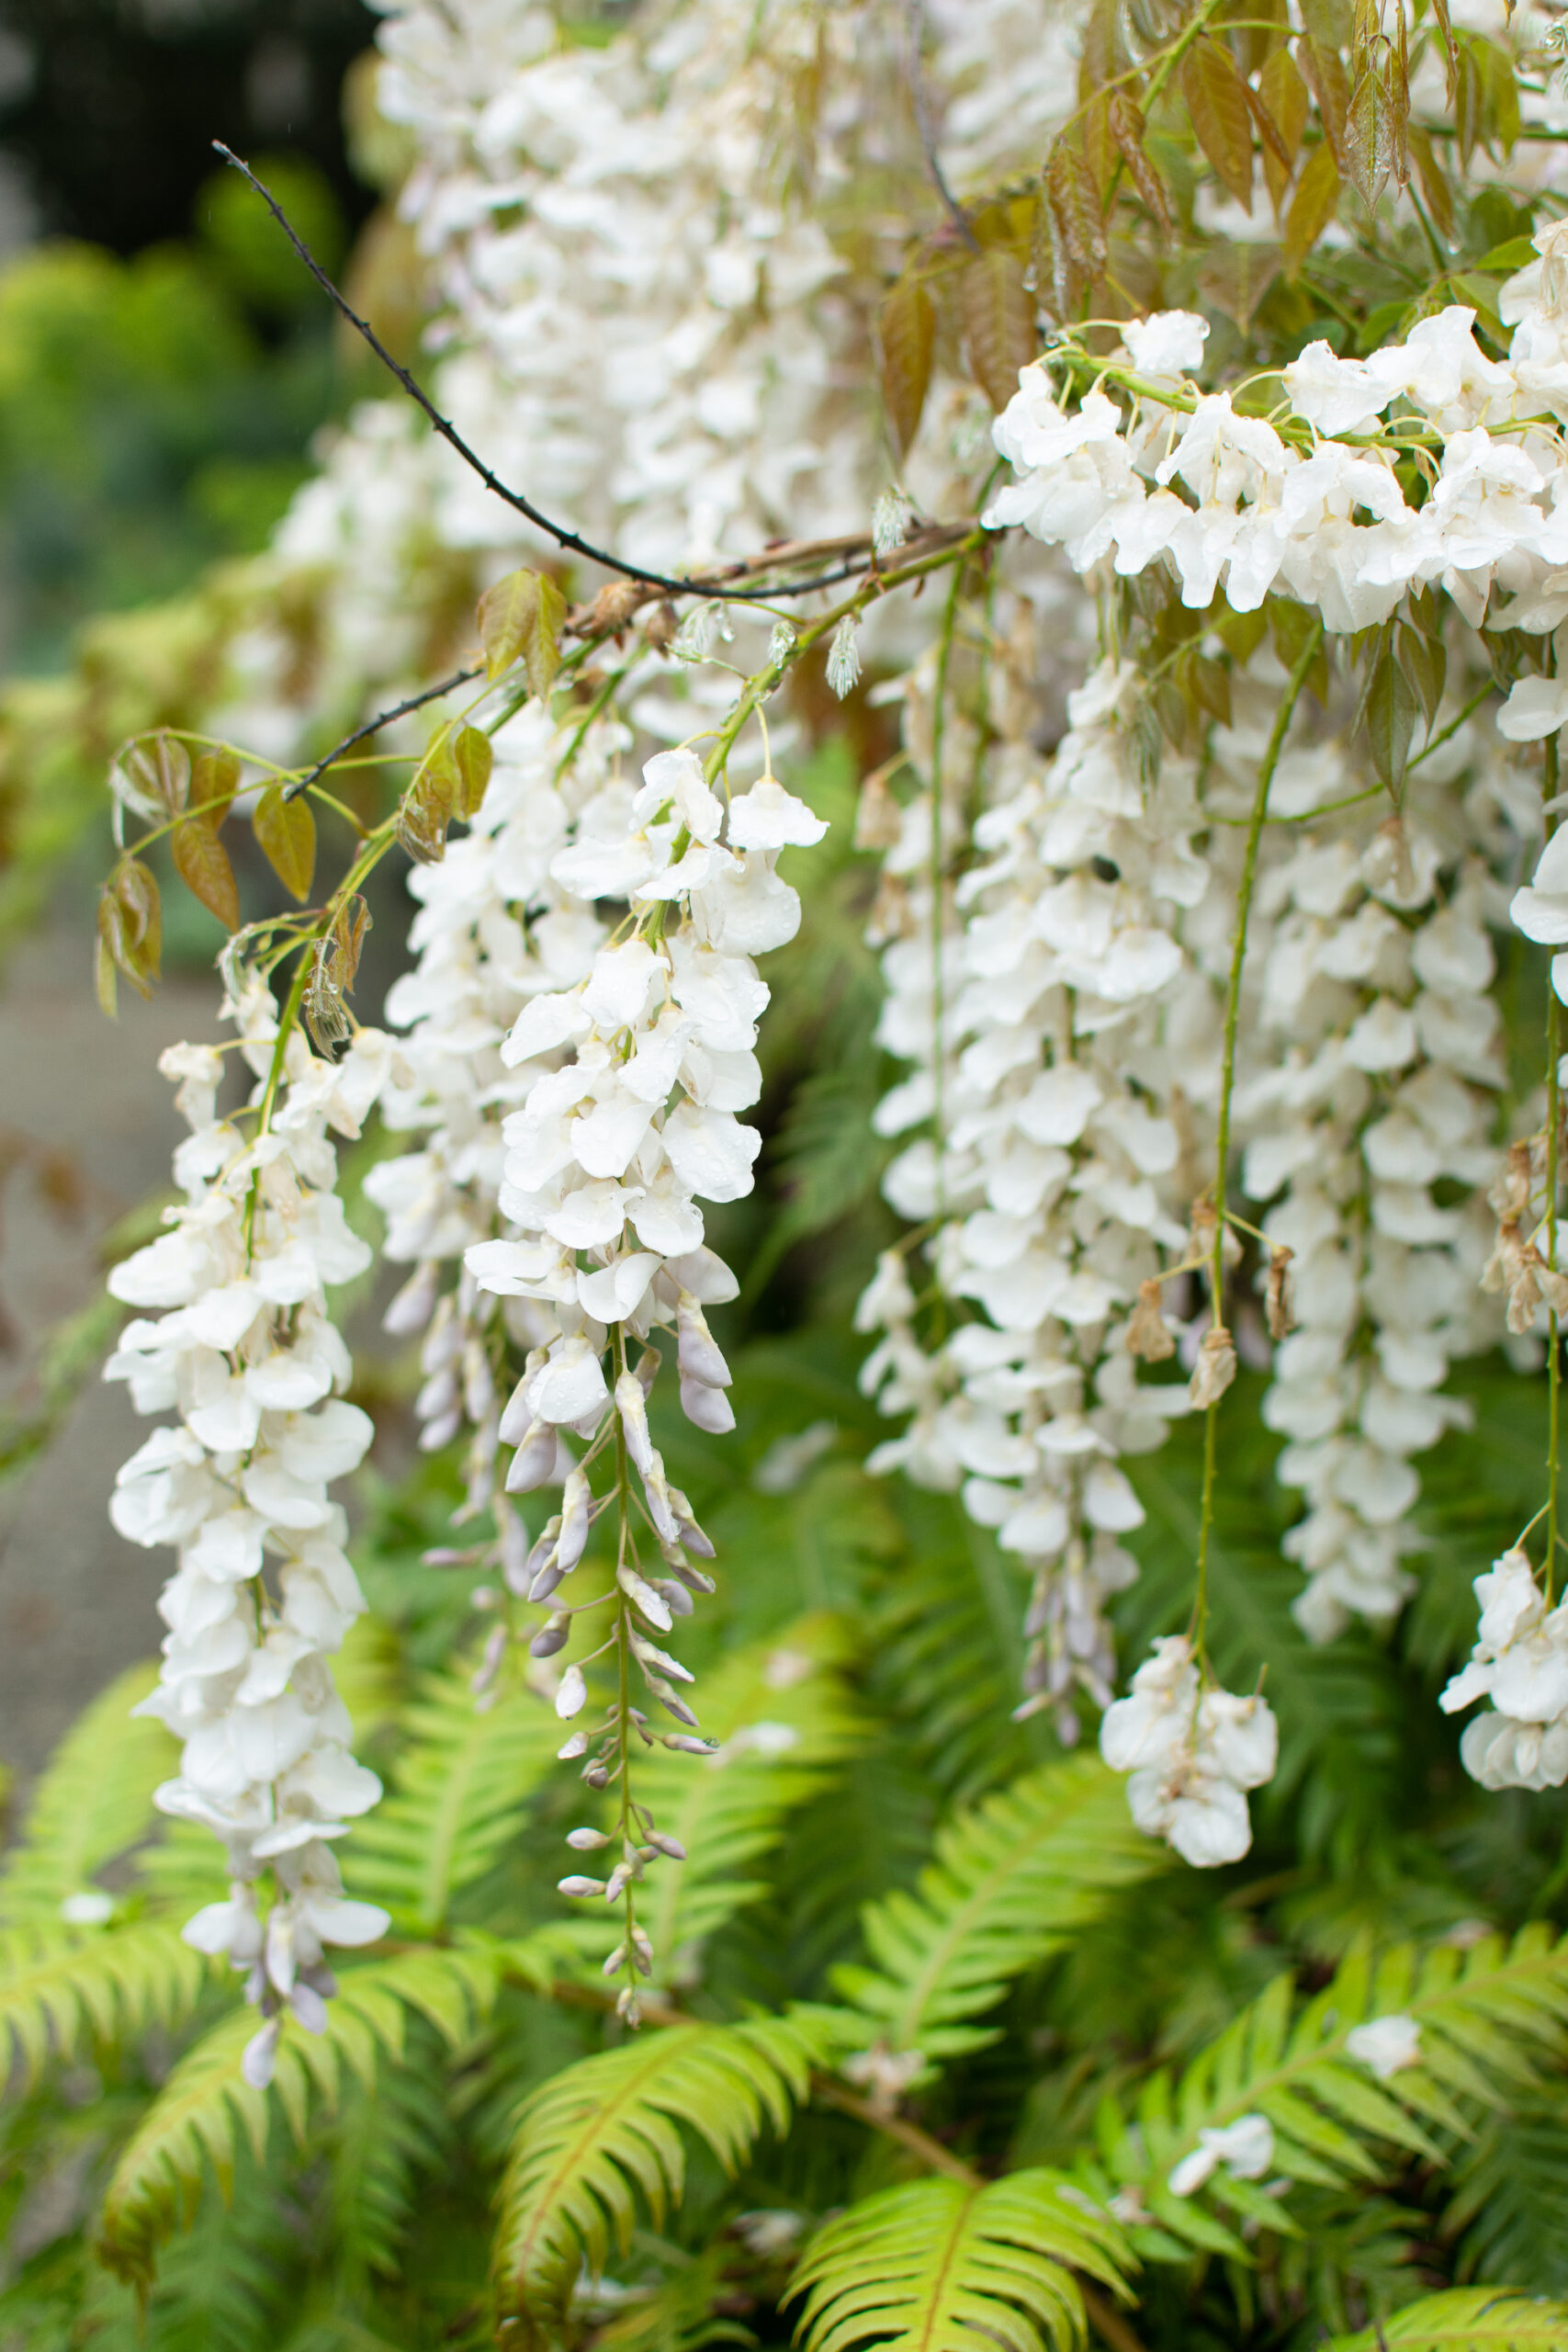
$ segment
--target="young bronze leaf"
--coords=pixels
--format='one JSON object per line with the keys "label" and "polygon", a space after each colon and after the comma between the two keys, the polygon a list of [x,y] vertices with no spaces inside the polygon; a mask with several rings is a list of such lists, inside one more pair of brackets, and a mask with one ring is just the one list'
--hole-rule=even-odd
{"label": "young bronze leaf", "polygon": [[1335,213],[1342,183],[1332,149],[1325,142],[1310,156],[1300,175],[1285,223],[1285,251],[1288,269],[1294,273],[1299,267]]}
{"label": "young bronze leaf", "polygon": [[1252,198],[1253,161],[1251,119],[1243,83],[1227,51],[1204,35],[1190,48],[1181,68],[1181,90],[1200,148],[1228,191],[1250,213]]}
{"label": "young bronze leaf", "polygon": [[107,902],[100,899],[98,914],[98,934],[95,942],[95,989],[101,1010],[110,1020],[118,1017],[116,958],[106,934],[106,917]]}
{"label": "young bronze leaf", "polygon": [[1243,95],[1258,133],[1260,147],[1266,160],[1271,159],[1280,169],[1288,171],[1292,156],[1260,92],[1243,83]]}
{"label": "young bronze leaf", "polygon": [[1266,139],[1261,153],[1266,181],[1277,219],[1280,213],[1309,111],[1307,88],[1288,50],[1280,48],[1268,58],[1259,78],[1259,97],[1275,130],[1279,149]]}
{"label": "young bronze leaf", "polygon": [[457,789],[455,813],[466,820],[471,819],[482,805],[493,766],[493,749],[491,738],[480,730],[467,725],[457,731],[451,749],[457,777]]}
{"label": "young bronze leaf", "polygon": [[1108,123],[1136,193],[1162,228],[1169,229],[1170,218],[1164,186],[1145,148],[1145,125],[1142,111],[1125,89],[1111,92],[1108,104]]}
{"label": "young bronze leaf", "polygon": [[172,858],[176,872],[199,902],[231,933],[239,927],[240,910],[237,886],[229,856],[212,824],[192,816],[175,827],[171,842]]}
{"label": "young bronze leaf", "polygon": [[1393,147],[1388,99],[1380,71],[1370,68],[1361,74],[1352,96],[1346,127],[1346,152],[1348,177],[1370,211],[1374,208],[1393,164]]}
{"label": "young bronze leaf", "polygon": [[964,266],[960,281],[960,303],[971,368],[995,411],[999,412],[1018,390],[1019,370],[1036,356],[1038,344],[1033,300],[1023,284],[1022,264],[1017,254],[1002,247],[986,248]]}
{"label": "young bronze leaf", "polygon": [[935,322],[934,308],[927,289],[918,279],[907,273],[893,287],[882,305],[880,322],[883,390],[890,423],[901,455],[907,455],[918,431],[931,372]]}
{"label": "young bronze leaf", "polygon": [[190,814],[215,831],[224,822],[239,782],[242,764],[238,755],[226,746],[202,753],[195,763],[190,787]]}
{"label": "young bronze leaf", "polygon": [[[133,857],[122,860],[101,892],[98,911],[98,939],[100,951],[106,953],[144,997],[149,997],[159,974],[161,956],[161,909],[157,884],[150,870]],[[106,992],[100,953],[100,1003],[113,995],[112,984]]]}
{"label": "young bronze leaf", "polygon": [[1409,153],[1420,190],[1439,237],[1451,243],[1454,231],[1454,214],[1450,187],[1427,132],[1417,125],[1410,125],[1407,133]]}
{"label": "young bronze leaf", "polygon": [[1043,190],[1050,211],[1056,249],[1058,285],[1066,278],[1092,282],[1103,274],[1107,257],[1102,219],[1098,197],[1083,157],[1063,139],[1054,144],[1043,175]]}
{"label": "young bronze leaf", "polygon": [[1324,133],[1342,176],[1346,173],[1345,130],[1349,103],[1349,87],[1341,60],[1334,51],[1310,39],[1302,40],[1297,53],[1299,65],[1316,99]]}
{"label": "young bronze leaf", "polygon": [[181,741],[163,729],[146,741],[137,744],[127,756],[126,765],[138,787],[162,805],[172,818],[185,808],[190,788],[191,768],[189,755]]}
{"label": "young bronze leaf", "polygon": [[1458,69],[1458,57],[1446,0],[1432,0],[1432,13],[1438,30],[1443,49],[1446,84],[1446,101],[1450,112],[1455,103]]}
{"label": "young bronze leaf", "polygon": [[314,820],[305,798],[287,802],[280,786],[274,784],[264,792],[252,818],[253,829],[258,844],[287,890],[300,903],[308,898],[314,871],[316,843]]}
{"label": "young bronze leaf", "polygon": [[538,697],[546,695],[561,663],[558,639],[566,610],[565,600],[556,584],[546,575],[522,568],[503,577],[482,594],[478,606],[478,626],[490,681],[493,682],[522,659],[532,692]]}

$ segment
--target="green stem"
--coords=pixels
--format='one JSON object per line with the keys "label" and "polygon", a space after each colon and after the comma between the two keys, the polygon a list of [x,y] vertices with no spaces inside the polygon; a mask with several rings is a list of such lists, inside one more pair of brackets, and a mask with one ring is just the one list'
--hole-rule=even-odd
{"label": "green stem", "polygon": [[[630,1687],[630,1609],[617,1575],[615,1590],[618,1606],[617,1623],[619,1752],[621,1787],[619,1822],[623,1861],[635,1842],[629,1784],[629,1766],[632,1733]],[[625,1564],[629,1528],[629,1483],[625,1430],[617,1407],[615,1412],[618,1521],[617,1568]],[[628,1878],[624,1892],[625,1916],[625,1957],[623,1972],[628,1999],[635,2000],[638,1979],[633,1940],[635,1926],[635,1880]],[[626,1370],[624,1327],[617,1326],[614,1334],[617,1377]]]}
{"label": "green stem", "polygon": [[[1213,1326],[1222,1328],[1227,1165],[1242,980],[1251,906],[1270,788],[1294,711],[1323,642],[1325,623],[1317,616],[1290,673],[1258,773],[1240,879],[1225,1010],[1220,1097],[1216,1133],[1216,1170],[1213,1193],[1214,1227],[1210,1270]],[[1217,1478],[1217,1420],[1220,1399],[1207,1407],[1196,1592],[1193,1611],[1193,1641],[1202,1655],[1208,1562]]]}
{"label": "green stem", "polygon": [[[1548,1263],[1555,1270],[1557,1263],[1557,1198],[1562,1111],[1559,1068],[1561,1047],[1559,999],[1549,971],[1548,981],[1545,1166],[1545,1220]],[[1561,1381],[1561,1335],[1557,1314],[1549,1307],[1549,1379],[1548,1490],[1545,1591],[1549,1605],[1555,1589],[1559,1517]],[[1549,842],[1557,829],[1558,816],[1550,804],[1556,797],[1559,774],[1558,742],[1554,733],[1546,739],[1543,772],[1543,797],[1546,802],[1545,834]]]}
{"label": "green stem", "polygon": [[940,635],[932,718],[930,844],[930,883],[931,897],[930,921],[932,1001],[932,1069],[933,1089],[932,1129],[936,1172],[936,1207],[939,1219],[944,1215],[943,1164],[943,1068],[945,1012],[942,959],[944,928],[942,812],[942,779],[948,678],[965,564],[962,560],[954,566]]}

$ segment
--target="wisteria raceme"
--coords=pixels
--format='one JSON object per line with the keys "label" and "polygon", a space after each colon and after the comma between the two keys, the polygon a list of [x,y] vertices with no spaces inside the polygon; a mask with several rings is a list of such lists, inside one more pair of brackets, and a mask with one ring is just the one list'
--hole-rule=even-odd
{"label": "wisteria raceme", "polygon": [[[506,1118],[499,1206],[513,1235],[470,1246],[465,1264],[481,1289],[529,1304],[547,1325],[500,1419],[500,1438],[514,1449],[505,1485],[513,1495],[561,1479],[561,1503],[514,1577],[530,1600],[551,1600],[582,1559],[595,1519],[617,1515],[615,1577],[623,1601],[612,1637],[663,1710],[686,1729],[665,1743],[701,1747],[698,1715],[679,1689],[692,1675],[656,1642],[712,1583],[685,1555],[713,1553],[650,1438],[646,1404],[661,1363],[653,1331],[673,1333],[681,1407],[694,1424],[714,1434],[733,1428],[728,1369],[703,1311],[737,1295],[733,1274],[706,1245],[700,1201],[730,1202],[749,1193],[761,1137],[735,1115],[757,1100],[756,1024],[769,995],[751,958],[795,936],[800,902],[774,870],[781,849],[819,841],[827,827],[770,775],[721,801],[690,749],[649,758],[640,789],[611,782],[581,809],[574,841],[550,861],[551,881],[585,908],[604,898],[627,902],[631,913],[575,986],[531,995],[500,1049],[525,1099]],[[674,1849],[630,1793],[630,1730],[649,1738],[640,1712],[615,1708],[583,1775],[592,1788],[621,1781],[623,1855],[605,1882],[570,1876],[562,1891],[618,1901],[649,1861]],[[556,1711],[570,1721],[587,1702],[582,1660],[573,1660],[558,1683]],[[654,1955],[628,1907],[627,1937],[606,1967],[650,1969]],[[547,1658],[570,1639],[571,1611],[560,1602],[531,1646]],[[656,1574],[630,1523],[634,1469],[653,1546],[668,1574]],[[594,1495],[593,1464],[615,1464],[610,1486]],[[590,1740],[577,1732],[562,1754],[586,1755]],[[568,1432],[589,1449],[574,1460]]]}
{"label": "wisteria raceme", "polygon": [[343,1398],[350,1359],[326,1308],[325,1290],[365,1271],[372,1252],[345,1225],[329,1133],[355,1137],[390,1074],[394,1046],[385,1035],[363,1029],[336,1066],[315,1057],[297,1031],[280,1049],[276,1008],[265,983],[251,982],[231,1004],[265,1113],[250,1140],[216,1107],[225,1071],[218,1047],[177,1045],[162,1057],[191,1132],[175,1156],[185,1203],[166,1213],[168,1231],[115,1268],[108,1286],[118,1300],[161,1313],[128,1323],[107,1369],[143,1412],[176,1411],[120,1469],[110,1512],[118,1531],[135,1544],[176,1545],[180,1561],[159,1602],[168,1630],[159,1688],[143,1705],[183,1742],[180,1775],[155,1792],[160,1810],[209,1826],[228,1848],[231,1897],[197,1913],[183,1932],[198,1950],[229,1957],[265,2020],[245,2052],[247,2079],[267,2081],[285,2008],[310,2032],[323,2030],[333,1982],[324,1950],[375,1941],[389,1923],[378,1905],[344,1899],[333,1845],[380,1795],[380,1782],[351,1755],[352,1727],[327,1662],[366,1604],[344,1549],[347,1521],[327,1487],[359,1464],[373,1433],[367,1415]]}

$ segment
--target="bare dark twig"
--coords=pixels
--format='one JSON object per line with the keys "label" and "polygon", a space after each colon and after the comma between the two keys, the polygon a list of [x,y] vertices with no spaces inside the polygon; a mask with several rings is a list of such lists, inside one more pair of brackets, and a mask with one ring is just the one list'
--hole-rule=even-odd
{"label": "bare dark twig", "polygon": [[906,0],[907,50],[907,71],[913,112],[929,176],[948,214],[966,244],[976,254],[981,248],[964,210],[954,197],[943,173],[937,148],[921,62],[923,21],[923,0]]}
{"label": "bare dark twig", "polygon": [[283,798],[290,802],[307,790],[350,749],[392,721],[413,711],[483,674],[481,667],[465,669],[380,713],[344,738],[304,776],[294,781],[284,790]]}
{"label": "bare dark twig", "polygon": [[[554,521],[525,496],[502,481],[435,405],[414,377],[390,355],[367,321],[358,315],[299,236],[276,198],[247,164],[219,140],[211,146],[260,195],[305,267],[347,321],[428,418],[432,425],[491,492],[565,548],[637,583],[669,594],[736,601],[754,600],[759,589],[723,584],[739,571],[752,573],[788,560],[787,557],[761,555],[707,576],[667,576],[633,565]],[[852,576],[864,564],[840,568],[807,581],[769,585],[769,597],[802,596]]]}

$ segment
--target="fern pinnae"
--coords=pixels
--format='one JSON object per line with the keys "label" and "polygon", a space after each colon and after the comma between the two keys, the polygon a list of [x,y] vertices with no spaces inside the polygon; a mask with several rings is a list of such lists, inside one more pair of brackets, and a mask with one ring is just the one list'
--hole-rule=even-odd
{"label": "fern pinnae", "polygon": [[455,1896],[486,1874],[516,1830],[525,1801],[552,1766],[560,1736],[555,1718],[530,1690],[512,1690],[486,1711],[477,1707],[468,1671],[456,1668],[434,1674],[407,1713],[411,1739],[400,1757],[389,1793],[356,1833],[351,1858],[352,1893],[377,1901],[422,1933],[446,1926]]}
{"label": "fern pinnae", "polygon": [[547,2322],[563,2311],[583,2262],[600,2268],[614,2237],[626,2244],[634,2212],[634,2192],[639,2190],[657,2225],[684,2188],[682,2124],[700,2135],[727,2171],[733,2171],[767,2120],[782,2133],[832,2038],[829,2016],[799,2011],[738,2025],[679,2024],[645,2031],[624,2047],[597,2053],[553,2076],[524,2103],[501,2191],[501,2219],[494,2249],[497,2291],[502,2313],[522,2326],[524,2346],[547,2342]]}
{"label": "fern pinnae", "polygon": [[777,1845],[790,1814],[818,1793],[832,1767],[853,1750],[862,1730],[840,1668],[852,1652],[851,1632],[842,1619],[818,1611],[730,1657],[704,1683],[704,1726],[719,1746],[712,1758],[696,1761],[656,1748],[639,1765],[638,1797],[661,1830],[680,1839],[688,1860],[652,1872],[638,1907],[657,1953],[685,1958],[762,1889],[744,1873]]}
{"label": "fern pinnae", "polygon": [[[1172,2258],[1172,2241],[1247,2258],[1242,2241],[1190,2196],[1175,2193],[1170,2176],[1203,2144],[1201,2135],[1258,2117],[1272,2134],[1265,2168],[1280,2179],[1338,2187],[1387,2174],[1386,2147],[1440,2165],[1448,2159],[1433,2131],[1463,2138],[1471,2129],[1465,2104],[1505,2105],[1511,2088],[1537,2081],[1541,2062],[1560,2050],[1568,2016],[1568,1941],[1537,1922],[1506,1945],[1489,1936],[1462,1954],[1450,1946],[1396,1947],[1375,1961],[1366,1943],[1354,1947],[1332,1979],[1291,2022],[1292,1981],[1282,1975],[1175,2080],[1164,2071],[1145,2084],[1133,2121],[1104,2113],[1100,2136],[1106,2168],[1088,2167],[1083,2177],[1097,2194],[1135,2190],[1168,2236],[1144,2245],[1154,2258]],[[1290,2233],[1296,2226],[1281,2199],[1227,2168],[1214,2174],[1219,2202],[1264,2229]],[[1380,2079],[1349,2045],[1357,2030],[1381,2019],[1414,2035],[1411,2058]]]}
{"label": "fern pinnae", "polygon": [[0,1925],[43,1928],[59,1924],[66,1899],[87,1890],[94,1874],[104,1863],[144,1837],[156,1820],[152,1792],[177,1766],[178,1748],[162,1724],[130,1712],[157,1681],[156,1661],[134,1664],[118,1675],[73,1724],[51,1756],[34,1790],[21,1838],[0,1871]]}
{"label": "fern pinnae", "polygon": [[51,1934],[17,1928],[0,1937],[0,2047],[30,2080],[51,2054],[68,2054],[92,2036],[105,2041],[130,2038],[151,2023],[175,2024],[194,2007],[209,1973],[208,1963],[167,1925],[144,1917],[95,1931],[58,1928]]}
{"label": "fern pinnae", "polygon": [[959,2022],[994,2006],[1009,1982],[1057,1949],[1066,1932],[1094,1917],[1112,1892],[1164,1866],[1164,1855],[1132,1828],[1122,1782],[1094,1758],[1077,1757],[1043,1766],[947,1821],[938,1832],[935,1855],[914,1893],[896,1892],[866,1909],[864,1937],[877,1968],[841,1967],[833,1972],[836,1984],[897,2049],[920,2048],[929,2058],[957,2052],[988,2039],[984,2030]]}
{"label": "fern pinnae", "polygon": [[1326,2352],[1559,2352],[1568,2338],[1568,2302],[1529,2297],[1506,2289],[1482,2286],[1449,2290],[1411,2302],[1381,2324],[1351,2335],[1334,2337]]}
{"label": "fern pinnae", "polygon": [[464,2041],[493,1996],[498,1965],[488,1953],[427,1947],[372,1960],[344,1972],[321,2036],[286,2030],[278,2048],[270,2092],[255,2089],[241,2073],[242,2053],[256,2030],[254,2010],[241,2007],[212,2029],[180,2059],[119,2157],[107,2194],[99,2246],[102,2260],[122,2278],[146,2283],[152,2274],[158,2246],[195,2208],[209,2164],[226,2198],[231,2188],[237,2132],[243,2131],[259,2162],[265,2156],[273,2099],[299,2142],[305,2135],[312,2091],[330,2108],[336,2102],[344,2064],[372,2091],[383,2064],[401,2058],[407,2010],[423,2013],[450,2044]]}
{"label": "fern pinnae", "polygon": [[1072,2271],[1080,2270],[1122,2294],[1130,2256],[1120,2230],[1057,2175],[1030,2168],[988,2184],[942,2177],[884,2190],[827,2222],[809,2244],[790,2286],[790,2300],[806,2299],[798,2333],[806,2352],[845,2352],[874,2339],[881,2352],[972,2352],[977,2337],[1002,2343],[1012,2352],[1068,2352],[1085,2340],[1084,2301]]}

